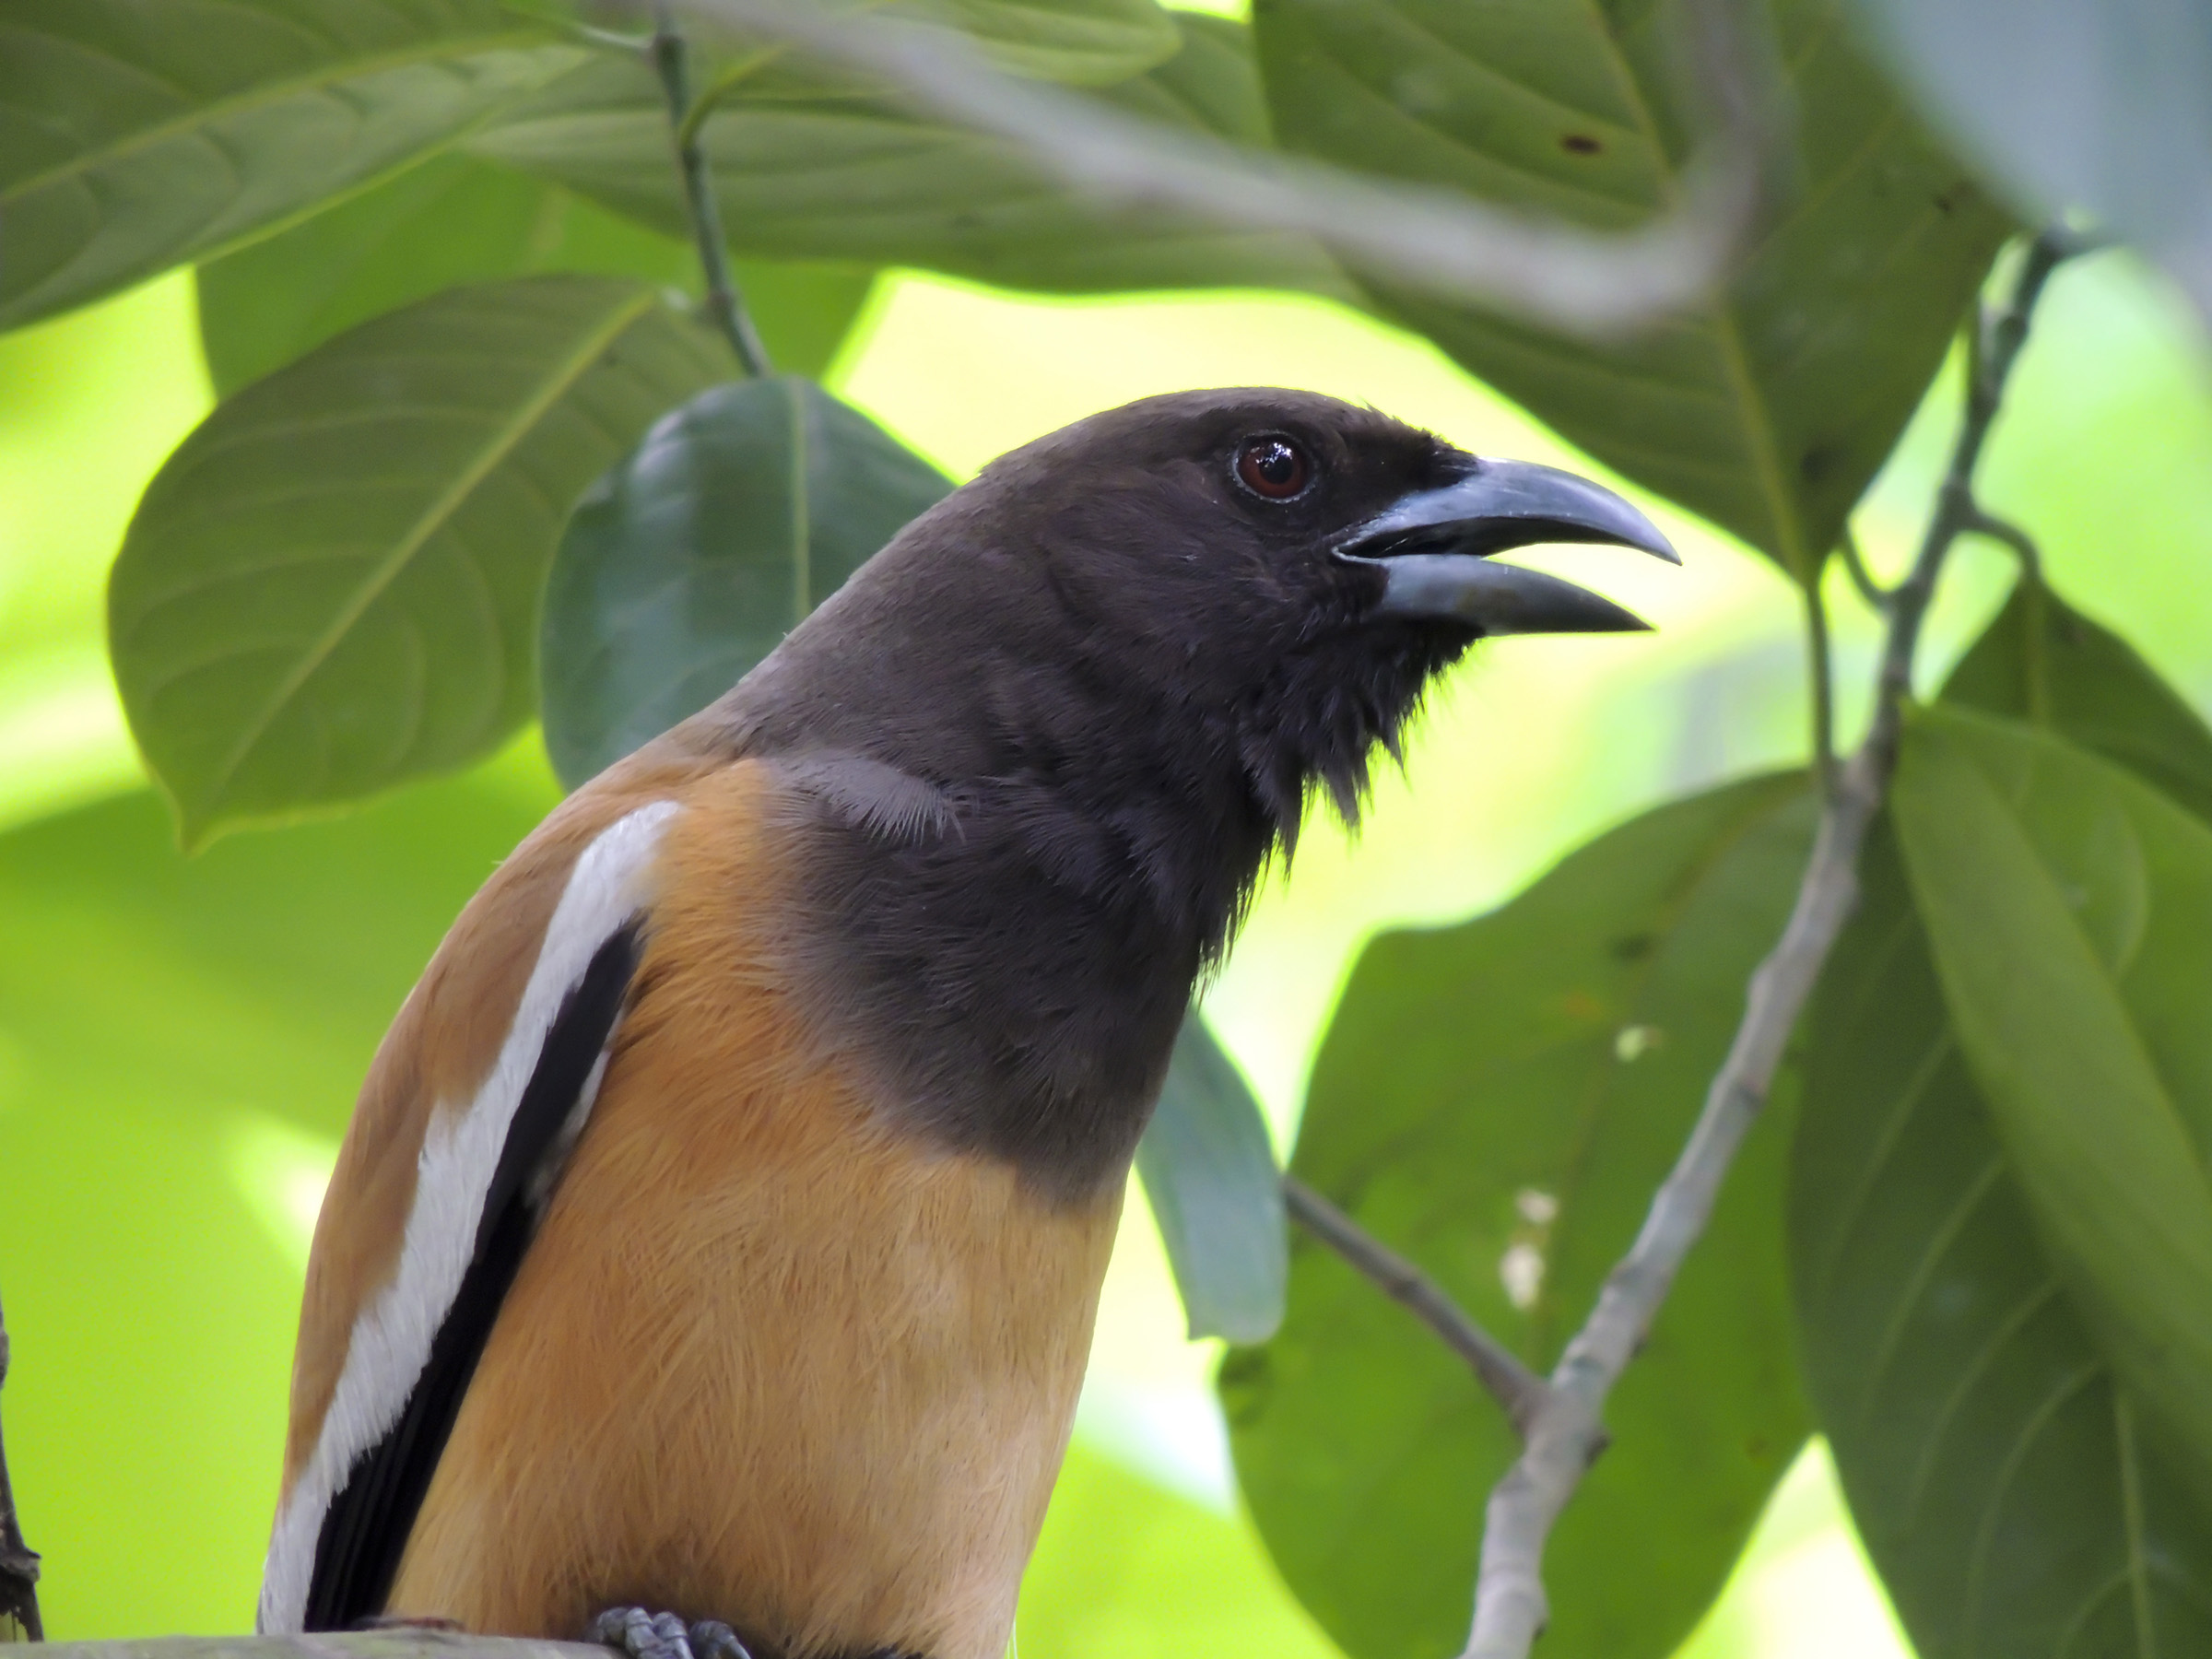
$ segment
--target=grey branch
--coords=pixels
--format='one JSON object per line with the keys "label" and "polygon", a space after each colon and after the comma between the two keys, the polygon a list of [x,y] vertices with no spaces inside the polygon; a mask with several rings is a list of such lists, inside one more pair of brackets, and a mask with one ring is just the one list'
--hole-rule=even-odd
{"label": "grey branch", "polygon": [[1892,594],[1873,724],[1828,799],[1794,910],[1778,944],[1750,980],[1745,1014],[1687,1146],[1656,1194],[1639,1237],[1607,1278],[1592,1314],[1561,1356],[1518,1461],[1492,1492],[1487,1510],[1473,1628],[1462,1659],[1524,1659],[1548,1617],[1540,1568],[1549,1531],[1603,1444],[1602,1412],[1609,1392],[1641,1346],[1691,1246],[1702,1233],[1731,1161],[1762,1106],[1796,1020],[1856,900],[1858,854],[1894,769],[1917,636],[1946,557],[1956,537],[1983,523],[1971,487],[1973,472],[2044,281],[2076,246],[2058,233],[2046,233],[2029,246],[2007,308],[1986,330],[1977,322],[1965,418],[1928,527],[1910,573]]}
{"label": "grey branch", "polygon": [[1544,1380],[1472,1318],[1415,1265],[1386,1247],[1320,1194],[1293,1176],[1285,1175],[1282,1184],[1287,1209],[1291,1218],[1389,1296],[1407,1308],[1470,1366],[1482,1384],[1498,1399],[1519,1431],[1525,1435],[1548,1393]]}
{"label": "grey branch", "polygon": [[[0,1443],[0,1641],[23,1640],[41,1641],[43,1634],[36,1592],[41,1557],[27,1547],[18,1525],[6,1459],[4,1441]],[[0,1389],[4,1389],[9,1367],[10,1350],[4,1312],[0,1312]]]}
{"label": "grey branch", "polygon": [[203,1638],[188,1637],[48,1643],[39,1659],[614,1659],[610,1649],[594,1644],[527,1639],[486,1637],[434,1629],[410,1628],[364,1632]]}
{"label": "grey branch", "polygon": [[1783,101],[1761,10],[1747,0],[1690,0],[1688,60],[1716,135],[1684,171],[1669,209],[1638,229],[1614,232],[1475,201],[1453,191],[1358,173],[1135,118],[1096,100],[998,72],[960,35],[876,13],[783,0],[684,0],[688,8],[747,34],[792,43],[884,83],[918,112],[1010,140],[1043,171],[1095,198],[1125,206],[1173,209],[1218,226],[1312,236],[1357,266],[1452,299],[1484,304],[1588,337],[1618,335],[1696,307],[1723,282],[1761,217],[1777,177]]}

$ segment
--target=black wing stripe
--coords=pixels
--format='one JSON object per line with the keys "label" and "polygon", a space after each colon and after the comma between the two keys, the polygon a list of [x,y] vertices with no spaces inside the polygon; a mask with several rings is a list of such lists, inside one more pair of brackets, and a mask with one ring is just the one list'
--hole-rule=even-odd
{"label": "black wing stripe", "polygon": [[612,1033],[641,955],[641,923],[634,917],[603,943],[562,1003],[514,1112],[479,1222],[473,1257],[397,1422],[357,1461],[324,1514],[317,1541],[302,1629],[310,1631],[341,1630],[383,1610],[407,1539],[488,1335],[539,1219],[533,1195],[549,1190],[547,1161],[564,1156],[571,1137],[563,1134]]}

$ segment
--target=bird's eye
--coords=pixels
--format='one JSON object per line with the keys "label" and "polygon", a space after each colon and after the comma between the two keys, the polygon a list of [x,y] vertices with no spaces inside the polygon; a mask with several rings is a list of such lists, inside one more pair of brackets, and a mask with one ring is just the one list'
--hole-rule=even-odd
{"label": "bird's eye", "polygon": [[1271,500],[1286,500],[1301,493],[1310,482],[1313,469],[1304,449],[1282,435],[1266,435],[1245,440],[1236,455],[1235,469],[1239,481],[1256,495]]}

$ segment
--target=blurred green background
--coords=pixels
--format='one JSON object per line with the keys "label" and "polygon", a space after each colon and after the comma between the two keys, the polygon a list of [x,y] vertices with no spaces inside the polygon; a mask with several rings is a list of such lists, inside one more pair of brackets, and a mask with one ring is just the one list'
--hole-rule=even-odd
{"label": "blurred green background", "polygon": [[[487,766],[335,820],[229,838],[187,863],[130,747],[104,662],[101,582],[135,497],[163,455],[210,405],[186,275],[0,342],[0,1280],[17,1357],[4,1411],[24,1528],[45,1555],[48,1629],[58,1637],[240,1630],[249,1624],[278,1461],[292,1323],[315,1205],[359,1077],[384,1024],[461,901],[557,795],[534,735]],[[1311,1049],[1354,951],[1378,926],[1460,916],[1500,900],[1575,842],[1665,796],[1803,752],[1796,598],[1771,564],[1648,499],[1687,559],[1678,573],[1583,551],[1576,568],[1661,624],[1653,637],[1508,641],[1484,649],[1444,686],[1357,838],[1319,818],[1301,839],[1294,872],[1270,885],[1207,1008],[1288,1138]],[[1051,302],[906,275],[883,278],[829,383],[959,477],[1003,450],[1093,410],[1174,387],[1248,383],[1305,386],[1373,403],[1479,451],[1589,465],[1418,342],[1323,300],[1225,294]],[[1186,1342],[1163,1257],[1141,1201],[1133,1203],[1109,1285],[1076,1445],[1027,1588],[1019,1630],[1024,1659],[1327,1654],[1236,1512],[1207,1382],[1216,1347]],[[2212,685],[2212,355],[2172,296],[2123,254],[2065,270],[2047,304],[1983,474],[1984,500],[2041,537],[2058,588],[2132,639],[2203,705]],[[1881,1659],[1906,1650],[1858,1554],[1817,1444],[1783,1486],[1726,1596],[1685,1652],[1698,1659]],[[1877,570],[1898,569],[1917,529],[1952,418],[1947,375],[1862,510],[1858,527]],[[1934,671],[1994,607],[2010,577],[2006,556],[1977,547],[1960,563],[1934,625]],[[1871,661],[1872,621],[1838,577],[1832,588],[1847,723]]]}

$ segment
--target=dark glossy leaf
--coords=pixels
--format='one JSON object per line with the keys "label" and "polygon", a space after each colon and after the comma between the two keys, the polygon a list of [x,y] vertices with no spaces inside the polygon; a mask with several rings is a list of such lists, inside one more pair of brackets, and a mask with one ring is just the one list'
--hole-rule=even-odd
{"label": "dark glossy leaf", "polygon": [[[359,323],[457,285],[550,270],[629,275],[664,286],[697,288],[697,262],[690,245],[621,218],[535,179],[464,156],[444,154],[280,232],[201,266],[196,276],[202,339],[218,394],[224,396]],[[851,267],[744,262],[736,273],[756,322],[777,365],[796,373],[820,373],[866,296],[873,273]]]}
{"label": "dark glossy leaf", "polygon": [[1808,1019],[1806,1087],[1793,1153],[1790,1251],[1807,1380],[1861,1535],[1923,1659],[2041,1659],[2054,1653],[2143,1659],[2212,1647],[2212,1513],[2173,1473],[2174,1454],[2114,1380],[2105,1347],[2061,1280],[1954,1034],[1891,831],[1878,827],[1864,858],[1862,903],[1826,971]]}
{"label": "dark glossy leaf", "polygon": [[[1503,910],[1457,927],[1383,935],[1361,956],[1320,1051],[1292,1170],[1407,1256],[1533,1364],[1548,1369],[1637,1230],[1687,1134],[1739,1018],[1747,975],[1778,937],[1808,852],[1815,806],[1796,776],[1759,778],[1654,810],[1578,852]],[[1518,1452],[1512,1430],[1465,1367],[1406,1312],[1324,1250],[1294,1239],[1288,1318],[1272,1343],[1231,1353],[1220,1378],[1240,1479],[1263,1535],[1293,1589],[1354,1659],[1433,1659],[1457,1653],[1465,1634],[1485,1495]],[[1733,1173],[1712,1224],[1606,1413],[1615,1441],[1563,1518],[1546,1561],[1554,1619],[1543,1641],[1547,1659],[1636,1659],[1670,1653],[1722,1585],[1769,1493],[1807,1431],[1794,1369],[1783,1262],[1782,1185],[1792,1104],[1787,1078]]]}
{"label": "dark glossy leaf", "polygon": [[1283,1317],[1288,1263],[1287,1225],[1279,1175],[1265,1119],[1246,1080],[1194,1009],[1179,1035],[1159,1103],[1137,1149],[1136,1165],[1176,1277],[1193,1340],[1216,1335],[1239,1342],[1262,1342],[1274,1335]]}
{"label": "dark glossy leaf", "polygon": [[2203,185],[2212,170],[2212,17],[2194,0],[1853,0],[1859,22],[1935,122],[1957,135],[1965,149],[2032,215],[2047,219],[2068,208],[2085,208],[2161,260],[2212,324],[2212,195]]}
{"label": "dark glossy leaf", "polygon": [[572,786],[727,691],[808,612],[912,519],[950,491],[951,483],[858,412],[808,382],[785,376],[717,387],[659,423],[580,503],[560,542],[544,612],[544,712],[547,748],[563,781]]}
{"label": "dark glossy leaf", "polygon": [[2212,1140],[2212,1026],[2203,1016],[2212,980],[2212,830],[2120,768],[2034,727],[1936,707],[1909,724],[1891,799],[1907,867],[1961,1051],[1988,1102],[1992,1124],[2053,1264],[2125,1389],[2171,1427],[2201,1474],[2212,1465],[2212,1187],[2205,1159]]}
{"label": "dark glossy leaf", "polygon": [[0,328],[88,301],[170,265],[228,247],[406,164],[578,62],[582,53],[491,0],[164,0],[151,6],[126,0],[0,0],[0,217],[6,224],[6,256],[0,264]]}
{"label": "dark glossy leaf", "polygon": [[[1313,246],[1297,238],[1226,230],[1171,214],[1104,209],[1043,176],[1006,142],[915,116],[895,101],[841,89],[781,63],[742,80],[702,127],[732,247],[754,256],[922,265],[1010,286],[1067,290],[1232,285],[1348,291],[1332,263]],[[477,152],[529,171],[673,234],[685,223],[676,180],[667,164],[665,125],[658,88],[644,65],[608,56],[586,65],[468,141]],[[1182,51],[1167,63],[1101,94],[1125,109],[1168,124],[1265,144],[1267,127],[1245,30],[1221,18],[1183,16]]]}
{"label": "dark glossy leaf", "polygon": [[2072,608],[2047,588],[2024,582],[1950,677],[1941,694],[1946,701],[2048,724],[2073,741],[2126,767],[2199,817],[2212,822],[2212,730],[2126,641]]}
{"label": "dark glossy leaf", "polygon": [[446,292],[354,329],[220,406],[171,457],[142,500],[110,582],[111,650],[133,734],[176,806],[188,844],[226,827],[351,800],[482,755],[527,718],[535,704],[536,622],[544,577],[571,504],[655,418],[731,371],[720,343],[641,283],[548,276]]}
{"label": "dark glossy leaf", "polygon": [[[1959,165],[1925,136],[1835,26],[1834,8],[1817,0],[1777,0],[1773,19],[1794,99],[1799,145],[1794,195],[1752,249],[1719,305],[1612,346],[1588,345],[1370,280],[1388,309],[1602,461],[1739,535],[1801,579],[1813,571],[1916,406],[2007,226]],[[1608,228],[1628,228],[1677,198],[1688,148],[1671,67],[1681,44],[1664,32],[1669,7],[1601,6],[1553,0],[1512,6],[1469,6],[1453,0],[1258,0],[1253,18],[1276,130],[1283,145],[1349,166],[1418,180]]]}

